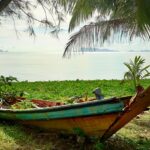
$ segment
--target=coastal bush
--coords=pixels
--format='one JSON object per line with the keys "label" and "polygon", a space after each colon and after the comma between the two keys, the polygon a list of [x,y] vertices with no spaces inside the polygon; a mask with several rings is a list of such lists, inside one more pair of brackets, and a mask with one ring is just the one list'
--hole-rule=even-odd
{"label": "coastal bush", "polygon": [[20,102],[18,102],[15,104],[11,105],[11,108],[14,109],[30,109],[38,107],[34,104],[34,103],[29,100],[24,100]]}
{"label": "coastal bush", "polygon": [[149,77],[150,77],[150,73],[148,69],[150,68],[150,65],[144,66],[145,62],[145,59],[140,56],[135,56],[134,60],[130,60],[130,62],[128,63],[124,63],[124,64],[128,69],[127,73],[126,71],[124,75],[124,79],[123,81],[127,80],[131,80],[133,83],[135,90],[136,90],[138,86],[141,86],[141,80],[146,78]]}
{"label": "coastal bush", "polygon": [[0,98],[1,104],[4,103],[7,105],[9,105],[9,103],[11,103],[16,100],[16,97],[19,96],[23,96],[23,91],[20,90],[15,88],[15,86],[13,86],[14,81],[15,82],[18,82],[17,78],[11,76],[7,77],[5,77],[1,75],[0,78]]}
{"label": "coastal bush", "polygon": [[[119,97],[123,96],[134,95],[135,93],[135,91],[130,81],[125,84],[120,84],[121,81],[119,80],[81,80],[79,81],[59,81],[39,82],[41,81],[33,82],[18,82],[14,83],[16,90],[26,91],[28,94],[29,95],[25,95],[27,99],[41,99],[53,101],[58,101],[62,102],[67,101],[70,97],[84,95],[82,94],[86,93],[88,97],[94,97],[94,94],[91,92],[97,87],[99,87],[101,90],[105,98],[114,97]],[[146,80],[141,80],[141,85],[145,88],[149,86],[150,84],[150,79],[144,79]]]}

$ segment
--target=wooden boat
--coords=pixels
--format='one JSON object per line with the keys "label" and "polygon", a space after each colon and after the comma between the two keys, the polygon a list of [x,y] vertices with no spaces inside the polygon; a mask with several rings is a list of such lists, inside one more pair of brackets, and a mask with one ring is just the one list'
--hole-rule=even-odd
{"label": "wooden boat", "polygon": [[28,125],[35,126],[47,129],[54,131],[57,131],[69,133],[74,133],[78,130],[82,131],[86,135],[98,135],[103,140],[108,138],[125,125],[131,120],[146,109],[150,104],[150,87],[144,91],[132,97],[131,96],[119,98],[114,98],[102,100],[98,100],[76,104],[64,105],[47,108],[43,108],[24,110],[1,109],[0,110],[0,118],[10,120],[14,120]]}

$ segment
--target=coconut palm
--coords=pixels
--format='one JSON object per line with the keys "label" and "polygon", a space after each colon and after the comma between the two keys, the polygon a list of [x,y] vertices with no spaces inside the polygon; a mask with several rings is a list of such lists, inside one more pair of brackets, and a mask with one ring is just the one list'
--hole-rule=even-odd
{"label": "coconut palm", "polygon": [[145,39],[149,39],[150,37],[150,11],[149,7],[150,5],[150,1],[148,0],[57,0],[58,3],[64,6],[65,10],[69,11],[72,15],[72,16],[69,27],[69,31],[71,31],[81,23],[88,20],[89,19],[94,16],[97,16],[95,21],[88,24],[82,27],[79,31],[72,35],[66,47],[64,52],[64,56],[65,56],[72,53],[71,52],[77,51],[81,51],[81,47],[87,48],[85,47],[93,47],[98,44],[103,44],[106,40],[110,40],[112,42],[117,39],[121,40],[123,37],[127,37],[130,41],[131,40],[135,37],[141,37]]}
{"label": "coconut palm", "polygon": [[144,66],[145,60],[145,59],[140,56],[137,56],[133,59],[135,60],[130,60],[130,62],[128,63],[124,63],[124,65],[129,69],[127,70],[129,71],[125,72],[124,77],[124,81],[127,80],[132,80],[133,82],[134,88],[136,89],[139,85],[140,87],[140,80],[146,78],[150,76],[150,72],[148,70],[150,66],[150,65]]}

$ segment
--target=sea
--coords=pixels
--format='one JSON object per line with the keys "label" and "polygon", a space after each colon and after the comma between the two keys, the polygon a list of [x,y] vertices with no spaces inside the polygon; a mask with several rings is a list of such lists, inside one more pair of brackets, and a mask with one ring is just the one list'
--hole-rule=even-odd
{"label": "sea", "polygon": [[150,64],[150,52],[89,52],[74,54],[69,58],[63,58],[61,53],[38,52],[0,52],[0,75],[17,77],[21,81],[50,81],[57,80],[55,81],[66,80],[95,80],[108,79],[106,80],[113,79],[123,79],[124,72],[128,70],[127,69],[124,64],[124,62],[128,62],[136,56],[142,56],[146,61],[145,65]]}

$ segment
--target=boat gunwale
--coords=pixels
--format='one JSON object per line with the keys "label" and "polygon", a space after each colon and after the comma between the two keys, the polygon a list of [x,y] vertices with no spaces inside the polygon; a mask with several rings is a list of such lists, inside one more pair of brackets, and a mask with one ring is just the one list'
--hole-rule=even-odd
{"label": "boat gunwale", "polygon": [[122,97],[118,98],[114,97],[108,99],[100,100],[88,101],[88,102],[73,104],[64,105],[49,107],[40,108],[26,109],[0,109],[0,113],[28,113],[32,112],[30,113],[45,112],[57,111],[66,110],[79,108],[86,107],[90,107],[95,106],[99,104],[99,105],[108,104],[113,104],[121,102],[124,100],[129,99],[132,97],[130,96],[125,96],[127,97]]}
{"label": "boat gunwale", "polygon": [[119,110],[117,111],[108,112],[97,114],[86,115],[76,116],[68,117],[54,118],[44,119],[46,118],[42,119],[37,119],[31,120],[17,119],[16,118],[12,119],[3,119],[5,118],[1,119],[4,120],[9,121],[7,120],[12,121],[12,120],[15,121],[23,121],[27,122],[30,121],[28,122],[33,121],[41,121],[56,120],[65,120],[63,119],[67,120],[65,119],[70,119],[83,118],[81,119],[88,117],[96,117],[94,116],[100,117],[104,115],[109,115],[113,114],[118,115],[116,114],[120,115],[123,111],[124,112],[123,110]]}

